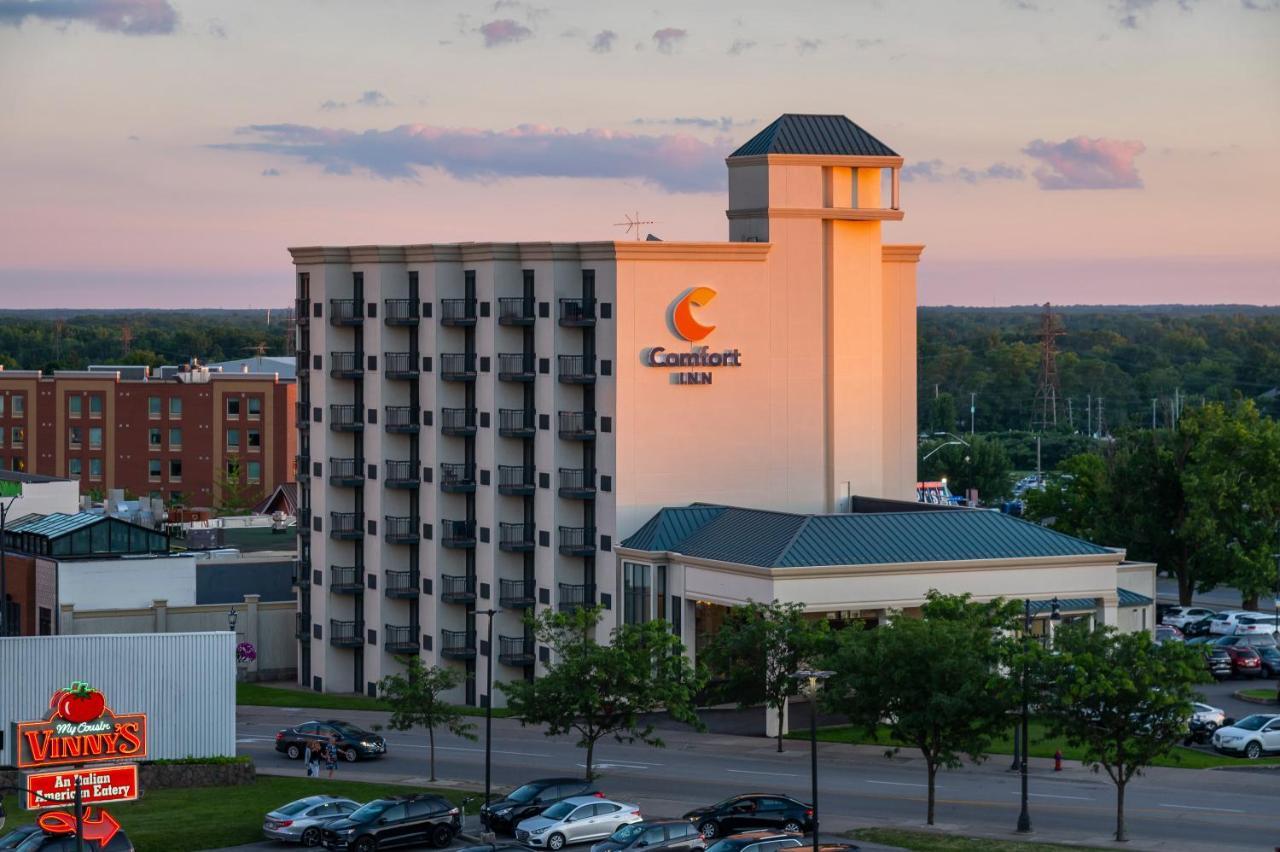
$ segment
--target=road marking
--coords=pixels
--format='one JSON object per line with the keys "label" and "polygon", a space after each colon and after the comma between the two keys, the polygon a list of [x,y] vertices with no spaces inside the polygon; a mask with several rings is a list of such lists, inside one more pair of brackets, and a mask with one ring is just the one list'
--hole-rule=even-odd
{"label": "road marking", "polygon": [[[927,784],[900,782],[878,781],[874,780],[864,779],[866,783],[882,785],[912,787],[919,787],[924,788],[928,786]],[[936,785],[934,789],[941,789],[944,785]]]}
{"label": "road marking", "polygon": [[[526,756],[544,758],[550,758],[554,755],[539,753],[531,753],[512,751],[507,751],[494,749],[489,753],[498,754],[520,756]],[[436,746],[436,750],[449,751],[460,751],[467,752],[484,753],[485,749],[479,748]],[[397,747],[402,748],[430,749],[430,745],[424,744],[396,743]]]}
{"label": "road marking", "polygon": [[[653,766],[662,764],[655,764],[645,765],[625,763],[607,762],[594,762],[593,768],[603,769],[620,768],[636,769],[641,770],[646,770]],[[579,762],[577,766],[585,768],[585,764]]]}
{"label": "road marking", "polygon": [[771,772],[759,771],[751,771],[743,770],[727,769],[724,771],[733,773],[742,774],[764,775],[782,777],[804,777],[798,774]]}
{"label": "road marking", "polygon": [[[1038,797],[1076,800],[1093,801],[1092,797],[1084,797],[1063,795],[1036,793],[1028,793],[1029,796]],[[1019,791],[1010,791],[1014,795],[1020,795]]]}
{"label": "road marking", "polygon": [[1170,804],[1160,803],[1158,807],[1181,809],[1197,810],[1202,811],[1221,812],[1242,814],[1248,812],[1244,810],[1206,807],[1175,804]]}
{"label": "road marking", "polygon": [[235,741],[239,743],[268,742],[272,741],[268,738],[262,737],[247,737],[243,738],[239,738]]}

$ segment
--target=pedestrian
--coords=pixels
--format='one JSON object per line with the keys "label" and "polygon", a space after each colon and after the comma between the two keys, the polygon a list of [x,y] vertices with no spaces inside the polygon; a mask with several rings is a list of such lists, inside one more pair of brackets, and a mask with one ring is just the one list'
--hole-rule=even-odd
{"label": "pedestrian", "polygon": [[329,780],[333,778],[336,767],[338,754],[337,738],[336,734],[331,734],[325,746],[323,752]]}
{"label": "pedestrian", "polygon": [[307,759],[308,761],[308,776],[313,777],[318,777],[320,773],[321,756],[321,746],[318,740],[312,740],[308,745]]}

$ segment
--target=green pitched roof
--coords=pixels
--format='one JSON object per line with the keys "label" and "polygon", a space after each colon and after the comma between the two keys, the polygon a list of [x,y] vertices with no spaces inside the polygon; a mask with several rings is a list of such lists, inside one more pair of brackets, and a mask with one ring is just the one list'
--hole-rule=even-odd
{"label": "green pitched roof", "polygon": [[621,545],[636,550],[677,552],[690,556],[748,565],[777,568],[840,565],[916,563],[1012,558],[1035,558],[1105,554],[1111,550],[996,511],[950,510],[809,515],[722,506],[698,505],[664,508]]}
{"label": "green pitched roof", "polygon": [[897,157],[897,153],[875,137],[843,115],[784,114],[758,133],[732,153],[731,157],[759,156],[768,154]]}

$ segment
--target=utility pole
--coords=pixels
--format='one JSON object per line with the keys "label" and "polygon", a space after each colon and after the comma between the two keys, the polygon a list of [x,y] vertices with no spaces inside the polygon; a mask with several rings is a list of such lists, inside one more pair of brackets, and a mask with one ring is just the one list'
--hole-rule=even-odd
{"label": "utility pole", "polygon": [[1103,415],[1103,397],[1098,397],[1098,413],[1097,417],[1098,423],[1098,433],[1100,437],[1105,435],[1105,423]]}
{"label": "utility pole", "polygon": [[1072,398],[1067,398],[1069,427],[1073,433],[1074,431],[1073,408],[1073,402]]}
{"label": "utility pole", "polygon": [[973,437],[975,429],[976,396],[976,392],[971,392],[970,418],[971,438]]}
{"label": "utility pole", "polygon": [[1157,427],[1157,398],[1152,397],[1151,403],[1152,401],[1151,418],[1151,429],[1154,431]]}
{"label": "utility pole", "polygon": [[1087,403],[1087,430],[1089,437],[1093,437],[1092,422],[1092,394],[1088,394]]}

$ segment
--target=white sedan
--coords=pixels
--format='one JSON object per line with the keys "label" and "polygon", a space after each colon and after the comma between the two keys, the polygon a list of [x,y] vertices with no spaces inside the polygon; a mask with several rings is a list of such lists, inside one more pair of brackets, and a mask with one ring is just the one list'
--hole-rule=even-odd
{"label": "white sedan", "polygon": [[1201,607],[1173,607],[1166,611],[1162,618],[1160,623],[1181,629],[1190,623],[1196,622],[1216,614],[1214,610]]}

